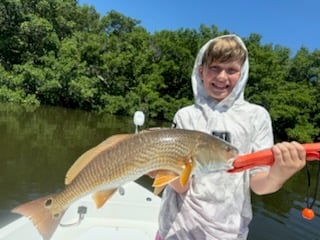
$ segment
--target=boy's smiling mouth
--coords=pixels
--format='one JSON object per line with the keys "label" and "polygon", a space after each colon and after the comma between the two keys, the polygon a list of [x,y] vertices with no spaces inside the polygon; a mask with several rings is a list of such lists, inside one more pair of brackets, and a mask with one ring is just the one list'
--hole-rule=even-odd
{"label": "boy's smiling mouth", "polygon": [[212,82],[211,84],[213,88],[219,91],[223,91],[228,89],[229,88],[229,84],[219,84]]}

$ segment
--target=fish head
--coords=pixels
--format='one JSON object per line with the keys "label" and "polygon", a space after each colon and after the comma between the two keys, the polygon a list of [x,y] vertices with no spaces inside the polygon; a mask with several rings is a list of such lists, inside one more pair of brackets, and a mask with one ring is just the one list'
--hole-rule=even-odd
{"label": "fish head", "polygon": [[238,156],[238,151],[236,147],[225,141],[213,136],[209,135],[204,139],[199,141],[199,143],[196,148],[194,156],[194,160],[196,164],[195,171],[201,174],[205,174],[218,171],[228,170],[233,168],[232,163],[234,159]]}

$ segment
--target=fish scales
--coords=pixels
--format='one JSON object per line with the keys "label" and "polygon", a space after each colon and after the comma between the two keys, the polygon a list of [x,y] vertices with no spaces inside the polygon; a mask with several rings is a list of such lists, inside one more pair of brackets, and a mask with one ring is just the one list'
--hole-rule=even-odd
{"label": "fish scales", "polygon": [[[170,131],[155,131],[157,130],[141,134],[136,135],[103,152],[97,156],[96,160],[91,162],[78,176],[74,181],[77,179],[85,179],[86,184],[92,187],[93,186],[99,185],[103,182],[109,182],[116,179],[119,179],[127,174],[140,175],[152,170],[159,168],[167,168],[168,165],[173,167],[175,165],[177,158],[182,158],[190,154],[190,149],[194,148],[197,141],[194,137],[190,139],[189,135],[182,134],[178,131],[175,135]],[[178,170],[175,167],[174,170]],[[91,173],[88,175],[85,173]]]}
{"label": "fish scales", "polygon": [[180,143],[183,142],[187,143],[186,139],[182,139],[178,134],[170,134],[167,132],[158,132],[157,137],[149,139],[147,134],[141,136],[141,138],[147,139],[143,142],[147,142],[148,147],[143,149],[140,151],[135,160],[139,161],[140,158],[143,163],[147,164],[148,170],[152,169],[152,170],[156,169],[163,168],[170,166],[174,166],[177,161],[177,159],[186,157],[190,152],[190,148],[184,144]]}

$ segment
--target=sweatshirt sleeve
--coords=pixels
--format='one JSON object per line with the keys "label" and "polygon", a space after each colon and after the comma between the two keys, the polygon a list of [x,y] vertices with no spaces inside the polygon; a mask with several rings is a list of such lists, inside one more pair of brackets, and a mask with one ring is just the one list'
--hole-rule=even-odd
{"label": "sweatshirt sleeve", "polygon": [[181,118],[179,112],[180,111],[176,112],[173,119],[172,128],[183,128]]}
{"label": "sweatshirt sleeve", "polygon": [[[256,117],[255,115],[254,128],[254,132],[252,141],[253,151],[254,152],[261,150],[267,149],[272,147],[274,143],[272,124],[270,115],[267,111],[267,110],[261,107],[259,112],[258,110]],[[268,170],[271,166],[260,166],[262,167],[257,167],[250,169],[250,175],[254,175],[255,173]]]}
{"label": "sweatshirt sleeve", "polygon": [[270,148],[273,146],[274,142],[273,132],[271,119],[270,115],[267,111],[267,110],[261,107],[259,112],[258,110],[256,113],[255,120],[253,123],[254,127],[253,140],[252,138],[253,152],[265,149]]}

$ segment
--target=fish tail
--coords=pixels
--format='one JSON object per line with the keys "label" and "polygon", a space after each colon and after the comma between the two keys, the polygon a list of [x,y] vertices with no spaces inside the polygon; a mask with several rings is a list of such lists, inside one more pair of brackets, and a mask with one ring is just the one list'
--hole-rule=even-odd
{"label": "fish tail", "polygon": [[12,210],[12,212],[20,214],[30,218],[37,229],[42,236],[44,240],[49,240],[58,226],[59,223],[65,212],[65,210],[61,210],[60,212],[53,212],[52,207],[55,194],[48,196],[31,201],[18,206]]}

